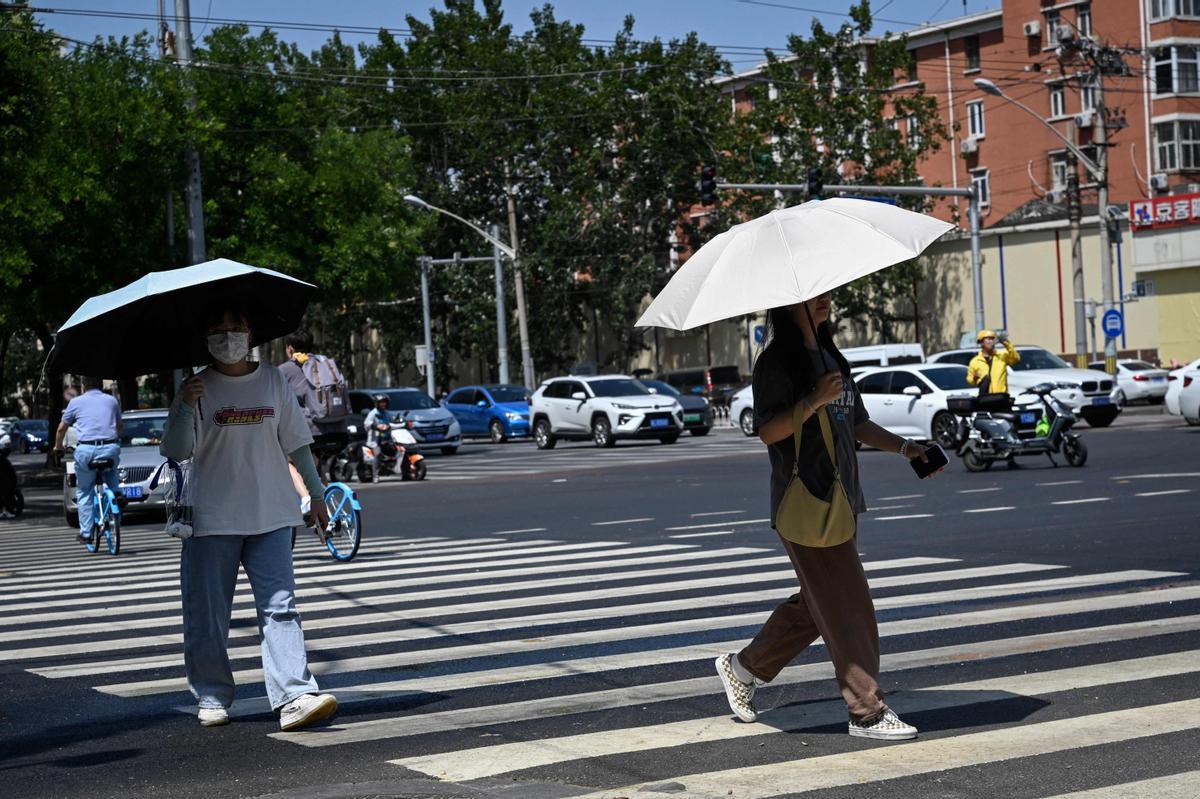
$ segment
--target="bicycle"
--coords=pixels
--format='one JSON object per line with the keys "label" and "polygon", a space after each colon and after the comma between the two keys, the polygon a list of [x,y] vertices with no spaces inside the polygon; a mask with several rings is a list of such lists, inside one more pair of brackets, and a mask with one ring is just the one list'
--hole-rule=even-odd
{"label": "bicycle", "polygon": [[[324,493],[324,498],[330,521],[324,531],[312,528],[335,560],[344,562],[352,559],[359,549],[362,534],[361,505],[355,493],[344,482],[334,482],[329,484]],[[293,528],[291,548],[295,548],[296,532]]]}
{"label": "bicycle", "polygon": [[87,467],[97,472],[96,481],[93,491],[93,522],[90,539],[85,545],[88,552],[95,553],[100,549],[100,536],[103,531],[108,551],[111,556],[118,555],[120,547],[121,512],[120,504],[116,495],[105,483],[102,478],[105,471],[115,468],[115,461],[110,458],[99,458],[91,460]]}

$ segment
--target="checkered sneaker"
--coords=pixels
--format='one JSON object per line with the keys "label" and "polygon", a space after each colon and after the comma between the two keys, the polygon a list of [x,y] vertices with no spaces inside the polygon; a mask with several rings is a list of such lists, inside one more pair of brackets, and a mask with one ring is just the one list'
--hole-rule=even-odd
{"label": "checkered sneaker", "polygon": [[724,654],[716,659],[715,664],[717,672],[723,684],[729,705],[733,713],[743,722],[751,723],[757,721],[757,714],[752,701],[757,687],[754,682],[743,682],[736,676],[731,665],[734,654]]}
{"label": "checkered sneaker", "polygon": [[875,716],[867,719],[860,719],[850,718],[848,727],[848,731],[851,736],[883,740],[906,740],[916,738],[918,734],[917,728],[904,722],[889,708],[885,706],[884,710]]}

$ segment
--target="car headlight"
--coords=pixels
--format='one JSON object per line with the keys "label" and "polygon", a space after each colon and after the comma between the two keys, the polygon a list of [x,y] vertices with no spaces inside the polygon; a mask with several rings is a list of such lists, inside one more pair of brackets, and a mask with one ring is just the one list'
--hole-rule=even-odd
{"label": "car headlight", "polygon": [[506,412],[505,415],[506,419],[513,422],[522,420],[522,415],[518,413],[514,412]]}
{"label": "car headlight", "polygon": [[618,403],[613,403],[613,407],[618,409],[627,410],[639,410],[638,406],[626,404]]}

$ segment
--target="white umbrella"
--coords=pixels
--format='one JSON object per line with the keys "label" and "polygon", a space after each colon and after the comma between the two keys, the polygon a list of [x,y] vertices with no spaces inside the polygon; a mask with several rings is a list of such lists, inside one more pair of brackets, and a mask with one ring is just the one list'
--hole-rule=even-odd
{"label": "white umbrella", "polygon": [[640,327],[653,326],[684,330],[720,320],[802,302],[876,271],[915,257],[954,226],[948,223],[884,203],[858,199],[832,198],[777,210],[756,219],[736,225],[705,244],[684,263],[636,323]]}

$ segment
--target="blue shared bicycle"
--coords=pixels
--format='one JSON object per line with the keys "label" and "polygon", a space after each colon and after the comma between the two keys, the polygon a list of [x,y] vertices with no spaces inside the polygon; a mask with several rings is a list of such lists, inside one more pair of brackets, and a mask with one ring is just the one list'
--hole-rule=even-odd
{"label": "blue shared bicycle", "polygon": [[[360,545],[362,536],[361,505],[352,489],[344,483],[334,481],[325,489],[324,498],[330,521],[328,526],[322,531],[311,527],[336,561],[349,561],[356,555]],[[293,530],[292,545],[294,550],[297,533]]]}
{"label": "blue shared bicycle", "polygon": [[89,539],[85,546],[88,552],[94,553],[100,550],[102,535],[110,556],[118,555],[120,548],[121,516],[121,506],[116,495],[103,481],[104,473],[116,467],[112,458],[95,458],[86,466],[97,473],[91,501],[93,505],[93,523]]}

